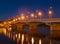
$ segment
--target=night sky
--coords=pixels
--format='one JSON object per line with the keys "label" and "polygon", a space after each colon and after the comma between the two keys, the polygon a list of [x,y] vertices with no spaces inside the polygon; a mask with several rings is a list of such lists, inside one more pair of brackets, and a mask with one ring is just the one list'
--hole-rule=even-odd
{"label": "night sky", "polygon": [[43,13],[44,18],[45,17],[49,17],[47,15],[47,11],[48,11],[50,6],[52,6],[52,10],[53,12],[52,17],[60,17],[60,0],[0,0],[0,21],[3,20],[4,20],[14,17],[19,16],[21,12],[28,11],[33,12],[31,11],[35,12],[35,10],[41,10]]}

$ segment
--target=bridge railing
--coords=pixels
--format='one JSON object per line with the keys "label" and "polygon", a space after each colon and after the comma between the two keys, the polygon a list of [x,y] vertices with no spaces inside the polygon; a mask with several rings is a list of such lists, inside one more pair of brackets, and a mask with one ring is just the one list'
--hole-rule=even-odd
{"label": "bridge railing", "polygon": [[58,18],[44,18],[46,19],[42,18],[40,19],[33,19],[23,20],[17,21],[20,22],[60,22],[60,19]]}

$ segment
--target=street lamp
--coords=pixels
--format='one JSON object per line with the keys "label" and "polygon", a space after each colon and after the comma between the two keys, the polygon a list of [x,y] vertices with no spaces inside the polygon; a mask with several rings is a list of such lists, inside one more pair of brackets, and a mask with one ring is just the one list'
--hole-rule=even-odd
{"label": "street lamp", "polygon": [[26,18],[23,16],[20,18],[23,20]]}
{"label": "street lamp", "polygon": [[42,12],[38,12],[38,17],[39,15],[41,19],[42,13]]}
{"label": "street lamp", "polygon": [[52,10],[49,10],[48,13],[50,15],[48,15],[50,19],[52,16]]}
{"label": "street lamp", "polygon": [[52,7],[51,5],[48,11],[48,15],[50,19],[51,18],[53,13],[52,11]]}
{"label": "street lamp", "polygon": [[21,20],[24,20],[25,18],[24,14],[22,12],[21,16]]}
{"label": "street lamp", "polygon": [[34,13],[31,13],[31,17],[34,18],[35,17]]}

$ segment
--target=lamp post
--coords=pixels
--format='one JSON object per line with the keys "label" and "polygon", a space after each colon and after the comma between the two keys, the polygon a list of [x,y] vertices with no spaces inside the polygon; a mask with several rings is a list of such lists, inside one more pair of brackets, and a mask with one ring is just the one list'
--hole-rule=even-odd
{"label": "lamp post", "polygon": [[52,10],[52,6],[51,5],[48,11],[48,14],[49,18],[52,18],[52,12],[53,14]]}
{"label": "lamp post", "polygon": [[31,13],[30,17],[31,15],[31,18],[33,18],[35,17],[34,13]]}
{"label": "lamp post", "polygon": [[42,12],[40,11],[39,10],[38,15],[41,19],[42,15]]}
{"label": "lamp post", "polygon": [[49,18],[52,18],[52,10],[49,10],[48,12],[49,16],[48,14]]}
{"label": "lamp post", "polygon": [[21,16],[21,20],[24,20],[25,18],[24,14],[22,12]]}

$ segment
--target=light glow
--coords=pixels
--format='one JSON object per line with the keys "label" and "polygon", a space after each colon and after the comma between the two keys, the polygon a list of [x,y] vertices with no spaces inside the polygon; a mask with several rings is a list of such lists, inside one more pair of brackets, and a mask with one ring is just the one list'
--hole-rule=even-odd
{"label": "light glow", "polygon": [[48,13],[50,16],[52,13],[52,11],[50,9]]}
{"label": "light glow", "polygon": [[38,16],[42,16],[42,12],[38,12]]}
{"label": "light glow", "polygon": [[34,13],[31,13],[31,17],[33,18],[35,16]]}
{"label": "light glow", "polygon": [[34,38],[32,36],[32,41],[31,39],[32,44],[34,44]]}
{"label": "light glow", "polygon": [[39,41],[39,44],[43,44],[41,42],[41,38]]}

